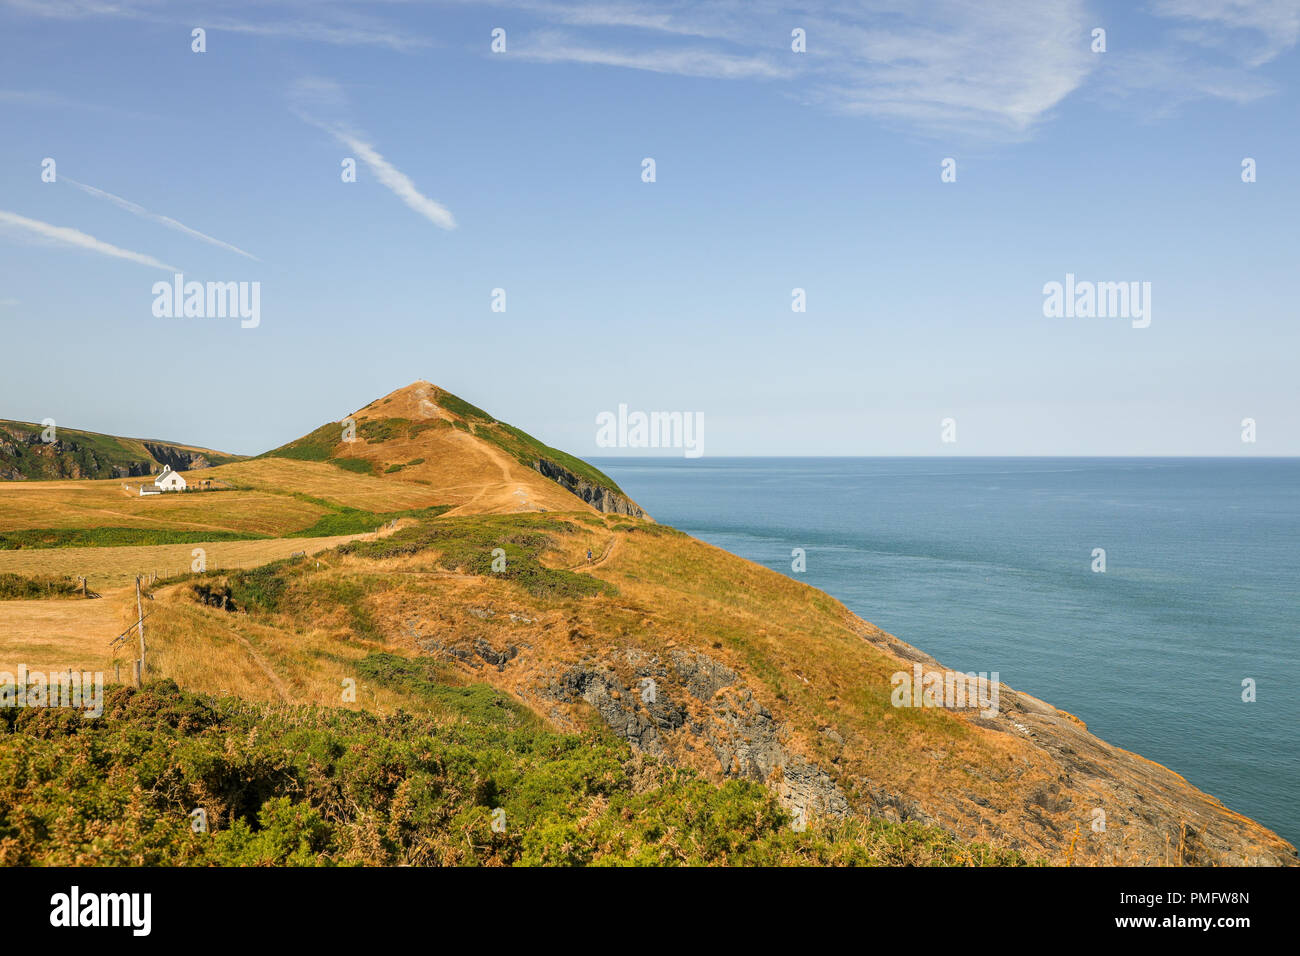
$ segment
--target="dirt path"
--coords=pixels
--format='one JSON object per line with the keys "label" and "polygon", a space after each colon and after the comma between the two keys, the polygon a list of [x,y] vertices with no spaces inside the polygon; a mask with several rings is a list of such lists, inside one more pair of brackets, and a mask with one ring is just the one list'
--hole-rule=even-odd
{"label": "dirt path", "polygon": [[228,629],[245,649],[256,666],[265,674],[273,688],[282,701],[291,702],[293,698],[288,687],[267,660],[263,657],[250,640],[232,626]]}
{"label": "dirt path", "polygon": [[606,563],[613,555],[617,549],[620,537],[616,534],[611,536],[600,556],[589,562],[585,561],[568,569],[572,571],[580,572],[596,568]]}
{"label": "dirt path", "polygon": [[[252,661],[263,673],[281,700],[287,702],[292,702],[293,696],[288,686],[250,640],[232,622],[225,622],[225,628],[245,650]],[[155,600],[169,601],[175,599],[176,594],[183,589],[186,585],[177,584],[159,588],[153,592]]]}

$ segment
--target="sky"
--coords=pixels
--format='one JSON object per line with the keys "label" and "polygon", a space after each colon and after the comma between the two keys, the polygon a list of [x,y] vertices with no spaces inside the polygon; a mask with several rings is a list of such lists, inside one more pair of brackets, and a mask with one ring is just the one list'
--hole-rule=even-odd
{"label": "sky", "polygon": [[[428,379],[553,445],[584,456],[649,453],[596,444],[601,412],[679,411],[703,420],[703,455],[1300,455],[1297,310],[1298,0],[1142,0],[1138,2],[913,0],[776,4],[764,0],[555,2],[0,0],[0,417],[258,454],[416,380]],[[154,283],[257,283],[257,323],[213,315],[160,317]],[[1138,283],[1146,315],[1046,315],[1047,287],[1077,282]]]}

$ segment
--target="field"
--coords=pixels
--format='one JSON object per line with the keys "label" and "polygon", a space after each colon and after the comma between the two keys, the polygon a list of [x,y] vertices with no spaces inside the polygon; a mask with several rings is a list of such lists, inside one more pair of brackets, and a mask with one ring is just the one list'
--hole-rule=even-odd
{"label": "field", "polygon": [[31,529],[139,528],[184,531],[220,531],[281,537],[309,526],[338,506],[385,512],[441,505],[438,492],[417,483],[388,481],[343,471],[327,464],[269,459],[223,466],[197,473],[199,477],[233,485],[233,489],[140,497],[137,490],[141,479],[94,481],[0,482],[0,533]]}
{"label": "field", "polygon": [[150,546],[28,549],[7,551],[0,550],[0,571],[32,576],[43,575],[85,577],[90,588],[101,593],[126,586],[138,574],[168,577],[190,572],[196,548],[204,550],[208,569],[248,568],[286,557],[303,550],[314,553],[363,536],[358,534],[310,538],[276,538],[247,541],[205,542]]}
{"label": "field", "polygon": [[[71,668],[112,671],[108,642],[136,619],[136,609],[133,584],[135,575],[166,577],[190,574],[193,547],[205,547],[208,567],[213,570],[257,567],[302,551],[311,556],[346,542],[379,537],[371,533],[307,539],[271,539],[257,541],[147,547],[50,549],[0,552],[0,572],[12,571],[26,575],[57,575],[86,576],[91,591],[99,593],[100,598],[0,601],[0,670],[13,671],[20,662],[33,669],[51,671]],[[117,659],[125,663],[130,655],[123,652]]]}
{"label": "field", "polygon": [[[141,497],[136,492],[141,480],[0,481],[0,571],[32,578],[82,576],[99,599],[0,600],[0,669],[12,670],[21,662],[34,669],[56,670],[70,667],[113,671],[108,641],[127,627],[135,617],[134,576],[169,578],[190,573],[197,549],[202,549],[208,570],[251,568],[301,552],[314,554],[369,535],[388,517],[437,506],[437,493],[422,485],[363,476],[320,463],[270,459],[237,463],[193,473],[230,489]],[[248,537],[252,540],[211,540],[213,536]],[[160,542],[132,546],[137,539]],[[409,519],[395,518],[398,529]]]}

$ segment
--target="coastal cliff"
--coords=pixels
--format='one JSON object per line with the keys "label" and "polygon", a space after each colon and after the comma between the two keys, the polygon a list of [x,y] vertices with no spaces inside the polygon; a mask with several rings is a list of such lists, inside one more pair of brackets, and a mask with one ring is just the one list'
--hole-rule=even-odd
{"label": "coastal cliff", "polygon": [[642,508],[624,494],[576,475],[552,461],[538,458],[532,465],[539,473],[556,482],[576,496],[601,512],[648,519],[649,517]]}

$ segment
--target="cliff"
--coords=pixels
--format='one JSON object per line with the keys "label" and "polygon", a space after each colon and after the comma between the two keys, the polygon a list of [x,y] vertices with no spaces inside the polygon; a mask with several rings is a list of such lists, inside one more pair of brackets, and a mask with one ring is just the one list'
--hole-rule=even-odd
{"label": "cliff", "polygon": [[237,456],[231,456],[205,449],[151,440],[124,438],[65,428],[54,429],[52,442],[45,442],[45,430],[42,425],[0,420],[0,480],[102,479],[146,476],[159,473],[166,464],[179,471],[198,470],[237,460]]}

